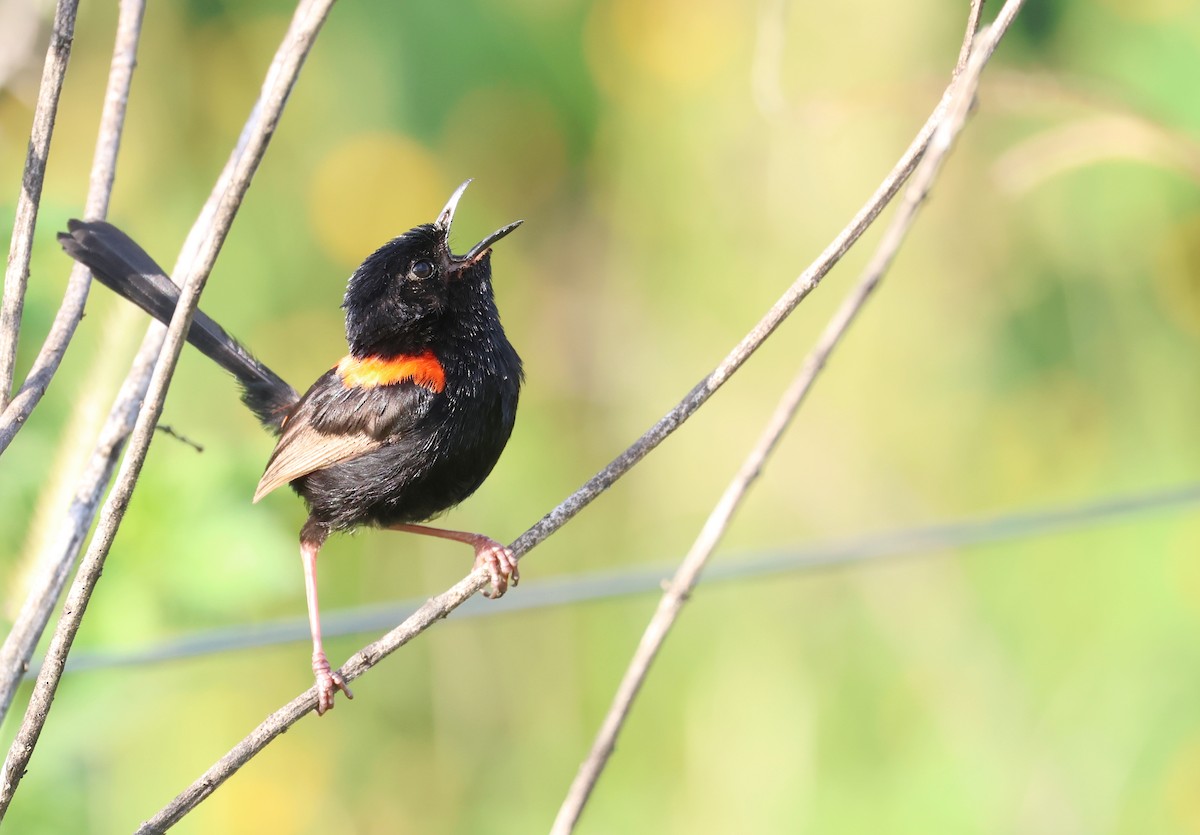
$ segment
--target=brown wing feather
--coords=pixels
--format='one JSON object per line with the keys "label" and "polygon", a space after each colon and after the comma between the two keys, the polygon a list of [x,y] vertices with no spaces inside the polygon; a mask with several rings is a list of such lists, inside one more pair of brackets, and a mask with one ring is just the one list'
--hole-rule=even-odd
{"label": "brown wing feather", "polygon": [[273,490],[307,474],[370,452],[383,446],[383,441],[362,433],[335,435],[321,433],[305,421],[289,421],[258,485],[253,500],[257,502]]}

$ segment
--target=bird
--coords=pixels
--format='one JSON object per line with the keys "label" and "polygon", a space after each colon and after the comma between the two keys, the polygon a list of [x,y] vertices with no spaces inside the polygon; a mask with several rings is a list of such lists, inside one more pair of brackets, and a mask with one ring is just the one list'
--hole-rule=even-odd
{"label": "bird", "polygon": [[[328,535],[366,526],[450,539],[473,547],[475,568],[485,567],[491,583],[484,596],[499,597],[520,579],[515,557],[509,548],[485,535],[422,525],[473,494],[494,468],[514,428],[523,373],[522,362],[502,327],[492,286],[491,248],[524,222],[508,223],[459,256],[451,250],[449,239],[456,208],[471,179],[457,188],[433,223],[421,224],[385,243],[361,263],[348,280],[343,302],[348,352],[301,395],[203,312],[196,310],[186,339],[240,383],[242,401],[277,441],[253,496],[254,502],[287,484],[302,498],[309,512],[299,537],[313,650],[312,663],[319,715],[333,708],[337,692],[354,698],[342,674],[330,665],[322,643],[317,588],[317,559]],[[71,220],[57,239],[66,253],[89,268],[97,280],[163,323],[169,323],[181,291],[160,266],[128,235],[108,222]]]}

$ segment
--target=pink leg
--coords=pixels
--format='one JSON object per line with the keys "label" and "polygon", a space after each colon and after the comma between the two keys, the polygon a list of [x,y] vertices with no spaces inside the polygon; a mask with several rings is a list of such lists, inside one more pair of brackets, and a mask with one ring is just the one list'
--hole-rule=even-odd
{"label": "pink leg", "polygon": [[334,697],[337,690],[343,691],[348,699],[354,697],[339,672],[332,670],[323,649],[319,613],[315,563],[322,543],[301,539],[301,552],[304,569],[307,602],[313,646],[312,667],[316,680],[318,695],[317,713],[321,715],[334,707]]}
{"label": "pink leg", "polygon": [[493,539],[480,534],[456,531],[410,524],[390,526],[389,530],[401,531],[453,540],[471,545],[475,551],[474,568],[486,567],[489,573],[492,587],[491,591],[484,591],[484,596],[493,599],[498,598],[505,593],[510,583],[514,587],[519,584],[519,573],[516,558],[509,549]]}

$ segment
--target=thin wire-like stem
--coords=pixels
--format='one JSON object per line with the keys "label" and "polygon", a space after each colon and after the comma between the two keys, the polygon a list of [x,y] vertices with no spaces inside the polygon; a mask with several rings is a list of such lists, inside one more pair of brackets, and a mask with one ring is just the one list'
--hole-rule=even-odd
{"label": "thin wire-like stem", "polygon": [[[703,584],[744,582],[768,577],[872,564],[902,557],[926,556],[1005,541],[1032,540],[1105,525],[1115,525],[1154,514],[1195,512],[1200,503],[1200,481],[1142,493],[1104,497],[1069,506],[1035,508],[972,518],[945,521],[817,543],[798,544],[761,551],[730,554],[704,567]],[[258,623],[237,623],[196,631],[133,648],[72,652],[66,675],[121,668],[129,669],[312,640],[306,618],[293,617]],[[455,623],[474,618],[489,618],[662,591],[664,578],[671,576],[679,563],[573,574],[520,584],[520,593],[492,601],[474,597],[455,612]],[[322,611],[323,635],[327,638],[378,632],[406,618],[425,601],[408,599]]]}
{"label": "thin wire-like stem", "polygon": [[188,240],[175,275],[181,277],[181,295],[150,378],[150,382],[114,486],[103,507],[97,527],[72,586],[20,728],[6,758],[0,780],[0,818],[5,813],[29,761],[48,714],[72,644],[139,475],[177,361],[202,290],[233,219],[274,131],[301,68],[334,0],[301,0],[268,72],[259,99],[227,167]]}
{"label": "thin wire-like stem", "polygon": [[[122,419],[117,426],[106,427],[67,513],[69,522],[59,527],[60,557],[37,576],[0,651],[0,722],[7,713],[17,688],[89,529],[104,486],[111,477],[113,464],[131,425],[126,415],[141,399],[130,399],[130,392],[122,391],[118,401]],[[107,214],[141,29],[146,0],[121,0],[114,47],[86,200],[86,213],[89,218],[102,218]],[[55,369],[82,314],[91,277],[82,265],[74,264],[65,299],[43,350],[57,358],[52,362]],[[32,405],[30,389],[22,387],[22,405],[13,403],[17,413]],[[24,425],[22,416],[15,425]],[[35,370],[30,378],[43,373]],[[43,361],[40,355],[35,367]]]}
{"label": "thin wire-like stem", "polygon": [[35,110],[21,190],[17,200],[16,214],[5,275],[3,298],[0,304],[0,414],[8,406],[11,395],[24,299],[27,286],[33,241],[45,172],[59,101],[72,46],[78,0],[58,0]]}
{"label": "thin wire-like stem", "polygon": [[[907,180],[927,146],[948,102],[949,89],[902,157],[858,213],[711,373],[694,386],[683,399],[620,455],[515,540],[510,547],[518,559],[545,540],[613,484],[692,416],[752,355],[860,237]],[[272,714],[138,830],[139,834],[159,832],[179,821],[276,738],[316,707],[316,689],[311,688]],[[345,681],[352,681],[464,603],[489,583],[486,569],[474,571],[443,593],[432,598],[390,632],[353,655],[340,670]]]}
{"label": "thin wire-like stem", "polygon": [[[964,69],[956,77],[945,118],[937,129],[928,152],[918,166],[895,215],[859,281],[843,301],[778,404],[758,440],[727,487],[682,563],[666,588],[630,662],[590,750],[571,785],[550,830],[552,835],[566,835],[573,831],[615,749],[617,739],[654,662],[712,554],[759,475],[832,353],[885,275],[911,227],[958,133],[962,130],[984,64],[1024,0],[1009,0],[994,25],[981,33]],[[970,42],[977,16],[973,14],[968,36]]]}

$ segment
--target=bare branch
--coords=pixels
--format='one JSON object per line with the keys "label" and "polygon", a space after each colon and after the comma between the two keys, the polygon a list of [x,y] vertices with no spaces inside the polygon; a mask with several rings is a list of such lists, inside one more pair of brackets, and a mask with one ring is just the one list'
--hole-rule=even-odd
{"label": "bare branch", "polygon": [[[136,57],[145,2],[141,0],[121,0],[117,31],[85,206],[85,216],[90,219],[103,219],[107,214]],[[63,358],[83,314],[91,283],[90,275],[82,265],[75,263],[71,271],[64,297],[47,336],[21,388],[9,403],[7,395],[11,387],[11,378],[0,391],[5,395],[0,406],[0,455],[6,449],[44,395]]]}
{"label": "bare branch", "polygon": [[966,28],[966,32],[953,73],[953,78],[958,78],[966,68],[971,53],[974,46],[976,35],[978,31],[983,8],[985,0],[970,0],[970,8]]}
{"label": "bare branch", "polygon": [[0,305],[0,412],[4,411],[10,401],[24,300],[28,279],[33,240],[47,160],[60,96],[72,45],[78,0],[59,0],[56,10],[36,106],[21,190],[18,199],[4,283],[3,301]]}
{"label": "bare branch", "polygon": [[[625,451],[512,543],[513,554],[520,558],[555,532],[620,478],[696,412],[754,353],[851,247],[897,193],[925,151],[949,99],[949,89],[894,168],[860,211],[715,369],[689,391],[681,401]],[[137,831],[141,833],[157,833],[176,823],[275,738],[316,707],[316,689],[312,688],[266,718],[259,726]],[[350,658],[339,672],[349,683],[461,605],[489,582],[486,570],[475,571],[447,591],[429,600],[397,627]]]}
{"label": "bare branch", "polygon": [[97,529],[67,597],[64,613],[53,638],[22,724],[9,751],[0,780],[0,819],[4,814],[23,775],[49,711],[73,640],[139,475],[180,352],[200,294],[233,219],[276,126],[306,56],[331,7],[334,0],[301,0],[264,81],[262,92],[234,152],[189,237],[175,273],[182,278],[180,300],[170,324],[115,485],[103,507]]}
{"label": "bare branch", "polygon": [[[60,555],[45,572],[40,573],[0,651],[0,721],[5,717],[17,688],[93,520],[103,488],[108,484],[117,455],[131,426],[131,416],[145,389],[144,384],[132,400],[132,392],[123,389],[114,408],[114,415],[121,415],[107,425],[67,512],[70,522],[59,527]],[[86,202],[87,217],[102,217],[107,213],[141,28],[145,2],[141,0],[122,0]],[[0,453],[19,429],[46,387],[29,386],[34,379],[49,382],[83,313],[91,278],[83,266],[75,263],[65,297],[50,334],[25,385],[0,424]]]}
{"label": "bare branch", "polygon": [[[668,586],[635,651],[589,753],[582,764],[552,825],[551,835],[567,835],[574,830],[578,820],[614,750],[618,736],[653,663],[707,563],[766,462],[786,430],[829,357],[884,276],[907,235],[969,111],[983,66],[1024,0],[1009,0],[995,25],[982,34],[965,67],[953,83],[945,119],[937,127],[929,150],[915,171],[904,198],[859,281],[836,311],[798,374],[781,399],[759,439],[724,492]],[[974,6],[966,41],[973,41],[978,5]]]}

